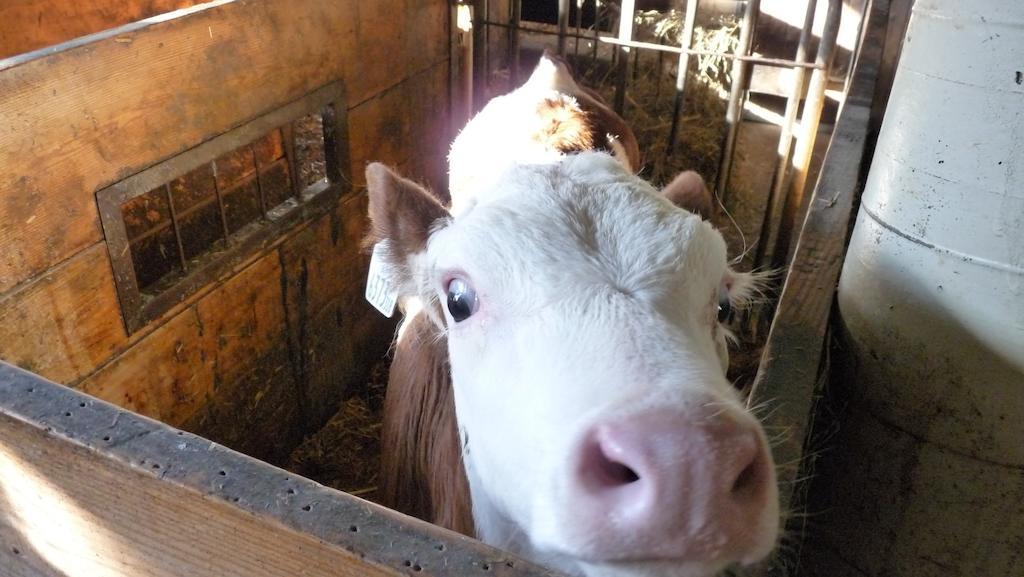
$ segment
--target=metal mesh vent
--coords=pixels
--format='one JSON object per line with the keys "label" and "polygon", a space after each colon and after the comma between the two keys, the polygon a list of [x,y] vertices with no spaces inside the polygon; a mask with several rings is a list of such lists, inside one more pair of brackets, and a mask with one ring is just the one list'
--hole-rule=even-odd
{"label": "metal mesh vent", "polygon": [[133,332],[200,288],[228,272],[231,267],[268,245],[290,227],[323,211],[348,183],[342,176],[347,167],[347,133],[344,121],[344,98],[337,82],[96,193],[126,325]]}

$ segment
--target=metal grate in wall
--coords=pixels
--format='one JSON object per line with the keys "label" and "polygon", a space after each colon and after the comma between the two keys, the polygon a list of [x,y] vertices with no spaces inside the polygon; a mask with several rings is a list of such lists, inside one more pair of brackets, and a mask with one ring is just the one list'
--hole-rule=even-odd
{"label": "metal grate in wall", "polygon": [[231,268],[272,243],[290,228],[323,212],[347,186],[347,136],[343,88],[336,82],[96,193],[126,327],[133,332],[203,287],[230,272]]}

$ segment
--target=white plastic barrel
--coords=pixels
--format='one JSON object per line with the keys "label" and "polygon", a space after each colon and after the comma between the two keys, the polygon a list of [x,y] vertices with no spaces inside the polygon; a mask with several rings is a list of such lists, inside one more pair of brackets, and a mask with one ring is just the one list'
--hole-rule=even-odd
{"label": "white plastic barrel", "polygon": [[836,456],[825,459],[829,499],[819,502],[822,524],[811,524],[818,555],[831,558],[831,568],[819,560],[813,574],[883,576],[1024,576],[1024,0],[916,0],[840,282],[839,300],[848,373],[833,392],[851,401],[836,438]]}

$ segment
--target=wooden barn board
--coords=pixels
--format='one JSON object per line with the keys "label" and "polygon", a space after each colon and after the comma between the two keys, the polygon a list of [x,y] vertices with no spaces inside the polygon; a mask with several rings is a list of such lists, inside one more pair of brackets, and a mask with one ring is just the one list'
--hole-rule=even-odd
{"label": "wooden barn board", "polygon": [[[52,379],[71,384],[108,401],[200,433],[278,462],[288,442],[320,425],[386,348],[390,327],[360,301],[367,260],[358,248],[366,225],[365,195],[357,191],[343,197],[334,209],[316,221],[298,226],[135,334],[124,334],[104,243],[96,244],[0,298],[0,357]],[[421,98],[442,83],[448,67],[443,62],[421,72],[350,111],[354,131],[375,154],[409,170],[411,176],[438,175],[429,168],[443,165],[443,153],[410,158],[410,148],[376,143],[368,137],[390,122],[397,143],[429,141],[444,118],[434,99]],[[283,431],[292,424],[289,434],[273,447],[236,434],[226,435],[239,407],[258,405],[266,407],[277,401],[285,414],[265,415]],[[250,290],[220,290],[220,283],[251,268],[265,271],[269,262],[277,273],[256,275],[242,286],[260,287],[267,297],[246,297]],[[258,301],[266,312],[256,327],[267,336],[259,346],[250,326],[238,319],[225,325],[229,311],[250,310]],[[282,322],[281,307],[287,308],[290,322]],[[403,101],[419,102],[414,108],[400,106]],[[224,401],[201,411],[210,400]],[[296,375],[295,364],[307,367]],[[307,410],[291,410],[302,403]]]}
{"label": "wooden barn board", "polygon": [[466,576],[481,575],[550,576],[555,574],[472,540],[328,488],[234,452],[202,438],[172,428],[47,381],[12,366],[0,363],[0,558],[0,566],[9,577],[206,576],[336,576],[411,575]]}
{"label": "wooden barn board", "polygon": [[95,33],[156,15],[201,3],[206,0],[78,0],[71,2],[64,0],[19,0],[0,3],[0,22],[5,23],[0,29],[0,59],[58,44],[79,37]]}
{"label": "wooden barn board", "polygon": [[279,243],[197,297],[74,386],[105,401],[218,440],[248,454],[282,463],[292,448],[331,416],[346,394],[362,384],[366,373],[387,347],[393,330],[361,302],[367,257],[359,248],[366,224],[366,195],[352,192],[333,211],[280,239]]}
{"label": "wooden barn board", "polygon": [[[0,188],[6,201],[0,203],[0,245],[18,247],[0,257],[0,293],[101,239],[93,191],[224,132],[240,121],[285,104],[343,74],[342,55],[353,49],[345,40],[351,36],[344,13],[329,1],[252,2],[240,1],[216,5],[169,20],[135,24],[103,33],[50,55],[29,54],[0,62]],[[310,48],[331,45],[333,50]]]}
{"label": "wooden barn board", "polygon": [[[113,361],[120,354],[146,340],[148,335],[208,293],[217,283],[201,290],[131,337],[124,332],[105,244],[97,243],[0,297],[0,358],[62,383],[75,384]],[[420,72],[349,111],[349,119],[355,147],[352,178],[358,183],[363,181],[363,163],[373,159],[386,159],[409,170],[408,174],[416,178],[444,178],[435,167],[443,166],[445,149],[411,158],[409,143],[436,143],[445,112],[438,108],[441,98],[421,98],[442,86],[447,72],[447,63],[442,62]],[[355,193],[318,224],[318,250],[326,249],[324,261],[311,259],[311,296],[314,313],[343,292],[343,287],[363,281],[365,261],[356,248],[366,222],[364,205],[357,205],[361,193]],[[340,227],[342,244],[329,243],[330,227]],[[244,269],[264,253],[257,254],[239,264],[229,275]],[[232,294],[216,306],[231,306]],[[149,416],[165,415],[166,407],[155,413],[143,410]],[[301,234],[304,224],[287,234]],[[415,107],[401,105],[409,101],[417,103]],[[138,381],[137,389],[150,379]],[[275,250],[274,242],[264,250]],[[16,245],[4,254],[20,249]],[[386,133],[394,138],[378,138]],[[88,301],[80,295],[93,295]],[[103,395],[106,400],[121,402]]]}
{"label": "wooden barn board", "polygon": [[[59,382],[70,383],[89,373],[124,346],[127,337],[121,317],[106,247],[102,244],[94,244],[71,259],[52,269],[45,275],[28,283],[12,294],[0,298],[0,358]],[[17,249],[5,246],[3,252]]]}
{"label": "wooden barn board", "polygon": [[777,306],[750,399],[751,406],[761,407],[762,419],[770,437],[774,437],[773,454],[777,462],[782,510],[793,512],[792,507],[799,506],[800,481],[798,474],[805,458],[805,444],[810,430],[814,403],[821,383],[823,354],[826,348],[830,315],[846,249],[853,208],[862,188],[873,145],[869,138],[871,110],[888,18],[888,0],[872,0],[851,83],[833,133]]}
{"label": "wooden barn board", "polygon": [[[382,88],[357,76],[365,73],[370,80],[386,71],[390,85],[400,84],[405,77],[447,61],[446,34],[428,42],[409,32],[398,50],[388,38],[388,23],[382,20],[360,21],[357,10],[368,10],[367,4],[392,4],[326,0],[264,1],[239,0],[199,6],[176,17],[138,22],[48,49],[0,61],[0,194],[0,245],[16,248],[0,254],[0,295],[102,239],[93,192],[221,133],[242,122],[293,100],[333,80],[353,75],[349,106],[369,99]],[[442,2],[419,3],[403,0],[409,9],[405,22],[413,31],[428,29],[448,14]],[[387,63],[366,57],[356,44],[357,36],[375,47],[391,47]]]}

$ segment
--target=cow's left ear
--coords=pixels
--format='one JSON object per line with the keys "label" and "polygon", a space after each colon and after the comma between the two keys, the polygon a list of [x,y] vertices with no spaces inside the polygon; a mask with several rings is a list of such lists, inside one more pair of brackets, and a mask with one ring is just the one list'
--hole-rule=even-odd
{"label": "cow's left ear", "polygon": [[369,200],[369,215],[372,226],[370,234],[366,241],[368,245],[384,243],[387,264],[393,277],[392,281],[401,296],[413,296],[416,288],[413,280],[412,257],[425,251],[429,235],[438,221],[448,217],[449,213],[432,193],[422,186],[410,180],[401,177],[382,163],[371,163],[366,170]]}
{"label": "cow's left ear", "polygon": [[534,70],[524,86],[542,92],[557,91],[565,94],[574,95],[578,93],[580,89],[568,67],[567,63],[561,58],[545,49],[540,58]]}

